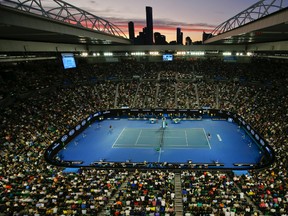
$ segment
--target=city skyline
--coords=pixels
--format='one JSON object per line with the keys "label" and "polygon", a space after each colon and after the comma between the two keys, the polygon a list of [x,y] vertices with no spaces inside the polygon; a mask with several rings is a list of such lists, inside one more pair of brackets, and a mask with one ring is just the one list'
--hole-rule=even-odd
{"label": "city skyline", "polygon": [[[135,36],[141,32],[146,25],[146,7],[153,7],[153,26],[154,32],[160,32],[161,34],[166,36],[167,42],[176,41],[176,29],[179,27],[183,33],[183,40],[188,36],[194,41],[202,41],[202,32],[210,33],[218,25],[258,2],[257,0],[216,0],[205,0],[201,1],[197,0],[156,0],[158,1],[148,0],[139,1],[131,0],[123,0],[119,1],[111,0],[102,1],[98,0],[70,0],[66,2],[100,17],[116,25],[125,33],[128,38],[129,34],[128,29],[128,24],[131,20],[134,24]],[[43,2],[45,5],[49,6],[49,2]]]}

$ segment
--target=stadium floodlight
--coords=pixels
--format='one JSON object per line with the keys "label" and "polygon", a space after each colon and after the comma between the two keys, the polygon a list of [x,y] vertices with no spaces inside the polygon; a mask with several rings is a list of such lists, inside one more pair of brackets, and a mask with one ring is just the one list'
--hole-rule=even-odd
{"label": "stadium floodlight", "polygon": [[223,52],[223,56],[231,56],[233,54],[230,52]]}
{"label": "stadium floodlight", "polygon": [[145,54],[145,52],[132,52],[131,55],[134,56],[144,56]]}
{"label": "stadium floodlight", "polygon": [[191,50],[190,55],[203,56],[205,55],[205,52],[203,51],[192,51]]}
{"label": "stadium floodlight", "polygon": [[106,52],[105,51],[104,56],[113,56],[113,53],[111,52]]}
{"label": "stadium floodlight", "polygon": [[159,55],[159,52],[157,51],[151,51],[150,50],[149,55],[153,55],[154,56]]}
{"label": "stadium floodlight", "polygon": [[175,54],[178,55],[186,55],[186,52],[184,51],[179,51]]}
{"label": "stadium floodlight", "polygon": [[88,53],[86,52],[82,52],[80,55],[83,57],[87,57],[88,55]]}

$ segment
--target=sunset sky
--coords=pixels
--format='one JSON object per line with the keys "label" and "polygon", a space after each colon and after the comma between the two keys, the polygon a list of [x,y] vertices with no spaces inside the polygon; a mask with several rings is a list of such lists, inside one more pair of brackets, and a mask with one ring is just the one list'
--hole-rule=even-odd
{"label": "sunset sky", "polygon": [[194,41],[202,40],[202,34],[204,30],[207,33],[211,32],[218,25],[254,4],[259,0],[104,0],[66,0],[66,2],[107,20],[118,26],[128,37],[128,22],[133,20],[135,28],[135,37],[146,25],[146,18],[145,7],[150,5],[153,9],[153,16],[154,32],[159,32],[165,35],[168,42],[176,39],[176,28],[180,27],[183,33],[184,40],[188,35]]}

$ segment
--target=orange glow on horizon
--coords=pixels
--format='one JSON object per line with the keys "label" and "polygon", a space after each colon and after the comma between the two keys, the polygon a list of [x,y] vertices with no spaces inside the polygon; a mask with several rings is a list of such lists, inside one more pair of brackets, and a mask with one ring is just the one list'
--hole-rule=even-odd
{"label": "orange glow on horizon", "polygon": [[[194,26],[190,28],[186,27],[182,28],[181,26],[181,30],[183,33],[183,44],[184,42],[186,37],[188,36],[192,39],[193,43],[195,41],[201,41],[202,39],[202,34],[203,32],[207,32],[208,33],[213,31],[213,29],[201,26]],[[154,33],[156,32],[160,32],[161,34],[166,36],[166,40],[169,44],[170,41],[175,41],[176,39],[176,31],[177,27],[171,26],[154,26]],[[139,32],[142,32],[144,27],[144,26],[139,25],[135,25],[134,28],[135,32],[135,36],[136,38],[139,34]],[[119,24],[121,25],[116,25],[126,34],[127,38],[129,34],[127,25]]]}
{"label": "orange glow on horizon", "polygon": [[[183,34],[183,44],[184,42],[186,37],[189,36],[192,40],[193,42],[202,40],[202,35],[203,31],[208,33],[213,31],[213,29],[206,26],[202,26],[200,25],[198,26],[194,26],[188,27],[190,26],[181,27],[181,30]],[[176,31],[177,27],[175,26],[168,26],[154,25],[154,33],[157,32],[161,33],[161,34],[166,36],[166,40],[168,43],[176,40]],[[128,23],[127,25],[122,23],[120,23],[116,24],[117,27],[122,30],[127,37],[129,36],[128,27]],[[139,33],[143,31],[144,26],[142,25],[134,25],[135,35],[136,38],[139,34]],[[92,28],[92,24],[90,23],[86,26]],[[86,23],[83,23],[83,27]]]}

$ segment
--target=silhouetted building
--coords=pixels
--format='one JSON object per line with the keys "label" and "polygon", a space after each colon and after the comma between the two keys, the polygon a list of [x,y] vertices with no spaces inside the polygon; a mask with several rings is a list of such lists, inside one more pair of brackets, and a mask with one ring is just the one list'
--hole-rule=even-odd
{"label": "silhouetted building", "polygon": [[[153,20],[152,11],[152,7],[146,6],[146,27],[144,27],[142,32],[139,32],[139,34],[135,39],[135,34],[134,37],[134,44],[141,45],[153,45]],[[131,22],[130,21],[128,25],[129,29],[129,36],[130,40],[133,36],[134,30],[134,24]],[[132,34],[132,30],[133,28],[133,33]],[[165,37],[164,40],[166,41]],[[133,27],[132,26],[133,24]],[[163,41],[163,38],[162,39]]]}
{"label": "silhouetted building", "polygon": [[200,45],[204,43],[201,41],[195,41],[194,40],[193,45]]}
{"label": "silhouetted building", "polygon": [[146,9],[146,21],[147,33],[146,44],[148,45],[152,45],[153,43],[153,20],[152,11],[152,7],[147,6]]}
{"label": "silhouetted building", "polygon": [[212,36],[212,34],[211,33],[207,33],[203,32],[202,37],[202,42],[203,42],[209,38],[213,37]]}
{"label": "silhouetted building", "polygon": [[162,33],[156,32],[154,34],[154,40],[156,45],[165,45],[167,44],[166,37],[167,36],[160,34]]}
{"label": "silhouetted building", "polygon": [[131,20],[128,24],[129,35],[129,39],[134,43],[135,35],[134,24]]}
{"label": "silhouetted building", "polygon": [[177,44],[183,45],[183,33],[181,32],[181,28],[178,27],[176,31],[177,32],[176,35],[176,40]]}
{"label": "silhouetted building", "polygon": [[170,41],[169,44],[172,45],[177,45],[177,41],[173,40],[175,41]]}
{"label": "silhouetted building", "polygon": [[144,27],[142,32],[139,32],[139,35],[135,38],[134,43],[134,44],[139,45],[145,45],[147,41],[147,29],[148,28]]}
{"label": "silhouetted building", "polygon": [[185,45],[192,45],[192,40],[188,35],[185,40]]}

